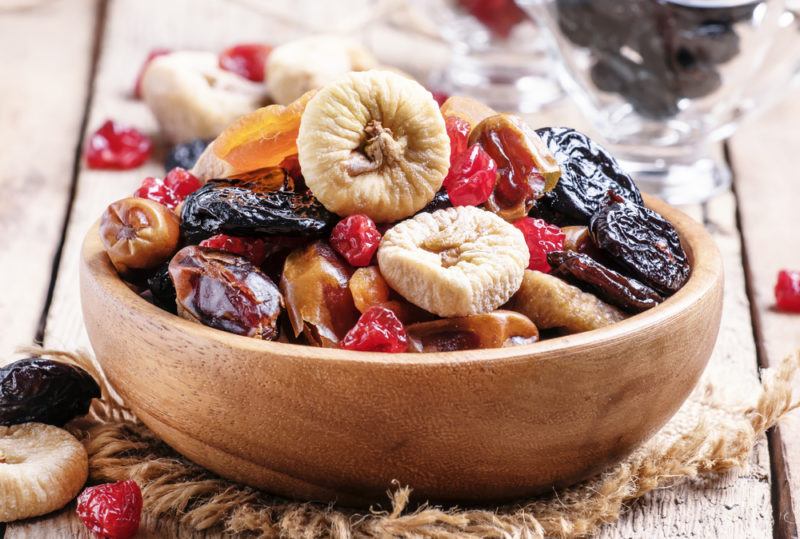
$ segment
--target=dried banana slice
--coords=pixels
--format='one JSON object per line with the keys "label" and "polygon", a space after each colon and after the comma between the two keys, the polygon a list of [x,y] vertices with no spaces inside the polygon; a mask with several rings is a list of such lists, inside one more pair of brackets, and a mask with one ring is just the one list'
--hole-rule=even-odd
{"label": "dried banana slice", "polygon": [[238,117],[258,108],[264,100],[265,92],[261,85],[219,68],[216,54],[208,52],[184,51],[158,57],[149,64],[142,78],[142,97],[155,116],[161,129],[172,142],[176,143],[198,138],[214,138]]}
{"label": "dried banana slice", "polygon": [[412,215],[429,203],[441,186],[449,167],[449,142],[443,118],[432,95],[416,82],[394,73],[382,71],[352,73],[319,91],[308,104],[302,116],[297,143],[301,168],[307,185],[326,208],[339,215],[366,214],[377,222],[393,222]]}
{"label": "dried banana slice", "polygon": [[522,313],[529,318],[541,329],[562,328],[571,333],[587,331],[610,325],[627,317],[622,311],[602,301],[595,296],[567,283],[559,278],[537,271],[525,270],[521,286],[506,308]]}
{"label": "dried banana slice", "polygon": [[82,444],[65,430],[35,422],[7,427],[0,426],[0,522],[8,522],[43,515],[62,508],[76,496],[87,480],[88,474],[88,456]]}
{"label": "dried banana slice", "polygon": [[454,207],[427,213],[422,213],[393,227],[385,234],[378,251],[378,260],[381,273],[390,286],[412,303],[442,317],[455,317],[490,312],[506,302],[518,289],[529,260],[529,254],[522,232],[496,215],[474,207]]}
{"label": "dried banana slice", "polygon": [[378,66],[377,60],[366,50],[354,41],[336,36],[318,35],[295,40],[275,48],[270,54],[267,61],[267,87],[272,98],[278,104],[287,105],[310,90],[320,88],[334,81],[343,75],[352,71],[364,71]]}

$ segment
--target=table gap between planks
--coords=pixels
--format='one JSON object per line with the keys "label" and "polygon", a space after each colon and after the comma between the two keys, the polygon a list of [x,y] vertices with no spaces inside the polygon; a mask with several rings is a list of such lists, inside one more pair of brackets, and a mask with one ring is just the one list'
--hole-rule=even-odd
{"label": "table gap between planks", "polygon": [[[4,276],[11,285],[0,298],[0,349],[3,360],[11,359],[14,347],[38,340],[48,346],[72,349],[89,346],[81,320],[77,273],[78,252],[84,233],[109,202],[128,195],[145,175],[160,175],[164,144],[158,139],[156,125],[143,104],[130,98],[131,86],[145,53],[153,48],[217,50],[233,42],[258,40],[278,43],[287,40],[297,31],[283,18],[265,13],[263,5],[249,0],[18,0],[0,6],[0,39],[5,75],[0,81],[0,143],[2,147],[0,175],[5,200],[0,205],[0,238]],[[795,91],[780,104],[745,127],[728,143],[726,154],[735,173],[735,187],[704,205],[683,208],[709,228],[724,255],[726,276],[725,303],[721,334],[706,376],[722,383],[734,394],[754,391],[758,383],[758,367],[771,365],[800,346],[800,319],[773,311],[771,287],[778,267],[800,267],[800,217],[794,206],[800,203],[800,183],[793,174],[793,146],[799,142],[793,125],[800,119],[799,91]],[[619,522],[602,528],[603,538],[658,537],[795,537],[800,491],[800,417],[791,417],[755,447],[749,468],[741,473],[657,491],[632,504]],[[110,172],[86,170],[80,159],[80,146],[86,131],[96,128],[106,117],[128,122],[153,134],[160,149],[149,163],[136,171]],[[69,507],[53,515],[7,526],[6,539],[90,537]],[[407,62],[404,69],[421,73],[446,56],[438,46],[420,53],[427,45],[420,39],[392,34],[396,47],[382,43],[384,57]],[[145,518],[139,537],[220,537],[219,531],[191,534],[172,520]],[[528,119],[534,126],[561,124],[586,127],[571,105],[563,103]]]}

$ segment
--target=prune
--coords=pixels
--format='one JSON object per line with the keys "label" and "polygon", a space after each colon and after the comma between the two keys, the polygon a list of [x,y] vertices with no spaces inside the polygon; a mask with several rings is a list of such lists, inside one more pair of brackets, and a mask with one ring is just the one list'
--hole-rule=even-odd
{"label": "prune", "polygon": [[148,288],[152,295],[154,304],[159,307],[173,314],[177,314],[176,295],[176,291],[169,273],[169,263],[165,263],[156,270],[147,280]]}
{"label": "prune", "polygon": [[176,289],[178,314],[187,319],[215,328],[241,335],[266,340],[274,340],[278,335],[278,320],[283,303],[283,299],[277,286],[262,272],[244,257],[221,251],[195,246],[187,246],[175,255],[169,265],[169,272]]}
{"label": "prune", "polygon": [[280,283],[280,288],[284,296],[288,315],[296,337],[303,333],[311,345],[327,347],[337,347],[339,342],[356,322],[359,316],[348,283],[353,271],[326,242],[318,241],[303,248],[295,250],[287,257]]}
{"label": "prune", "polygon": [[336,217],[329,212],[310,194],[301,194],[264,187],[262,182],[236,179],[213,180],[187,198],[183,206],[181,228],[186,240],[192,244],[219,233],[237,236],[298,236],[317,237],[327,234]]}
{"label": "prune", "polygon": [[432,200],[421,210],[417,213],[431,213],[437,210],[452,207],[452,204],[447,193],[445,189],[442,189],[437,192]]}
{"label": "prune", "polygon": [[101,397],[99,385],[88,373],[79,367],[59,362],[38,358],[29,358],[14,362],[0,369],[0,425],[6,426],[31,422],[44,423],[60,427],[76,417],[87,415],[92,399]]}
{"label": "prune", "polygon": [[555,251],[548,254],[548,261],[553,268],[553,273],[558,276],[569,277],[588,286],[604,300],[627,311],[634,312],[640,312],[654,307],[663,301],[663,297],[650,287],[632,278],[627,277],[601,264],[587,255],[570,251]]}
{"label": "prune", "polygon": [[165,171],[169,171],[177,167],[189,170],[193,168],[198,159],[210,142],[210,140],[199,139],[195,139],[184,143],[178,144],[171,148],[166,157],[164,165]]}
{"label": "prune", "polygon": [[589,229],[594,242],[598,247],[610,255],[613,260],[646,284],[667,295],[675,292],[689,279],[690,267],[676,230],[669,222],[657,213],[643,206],[625,199],[614,191],[609,193],[603,204],[591,220]]}
{"label": "prune", "polygon": [[[642,198],[638,188],[630,177],[607,151],[595,143],[587,136],[572,128],[540,128],[536,131],[557,159],[561,169],[561,177],[553,190],[547,193],[538,201],[533,214],[560,225],[587,225],[609,189],[613,189],[634,202],[641,204]],[[546,213],[540,213],[540,209],[544,209]]]}
{"label": "prune", "polygon": [[535,324],[525,316],[515,312],[499,310],[493,312],[412,324],[406,327],[410,342],[410,350],[416,352],[438,352],[477,349],[499,348],[534,343],[539,339],[539,333]]}

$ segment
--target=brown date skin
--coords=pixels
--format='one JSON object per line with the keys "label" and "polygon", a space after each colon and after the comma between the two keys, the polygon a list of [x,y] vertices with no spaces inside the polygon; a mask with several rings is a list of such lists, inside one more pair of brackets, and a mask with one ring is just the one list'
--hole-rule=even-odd
{"label": "brown date skin", "polygon": [[553,274],[562,277],[570,277],[579,282],[589,286],[597,295],[609,303],[629,312],[640,312],[654,307],[663,301],[663,297],[648,286],[632,278],[627,277],[603,265],[587,255],[570,251],[555,251],[547,254],[548,261],[553,268]]}
{"label": "brown date skin", "polygon": [[303,334],[311,345],[323,347],[337,347],[339,342],[358,320],[359,312],[355,307],[353,297],[348,284],[354,270],[324,241],[317,241],[305,247],[295,250],[287,257],[280,283],[280,287],[286,302],[287,313],[296,337]]}
{"label": "brown date skin", "polygon": [[438,352],[496,348],[535,343],[539,338],[539,333],[535,324],[522,314],[510,311],[497,310],[493,312],[412,324],[405,327],[409,338],[409,350],[415,352]]}
{"label": "brown date skin", "polygon": [[278,336],[278,321],[283,303],[282,297],[276,285],[246,258],[222,251],[196,246],[187,246],[175,255],[169,265],[169,274],[176,288],[178,314],[187,319],[212,327],[240,335],[266,340],[275,340]]}

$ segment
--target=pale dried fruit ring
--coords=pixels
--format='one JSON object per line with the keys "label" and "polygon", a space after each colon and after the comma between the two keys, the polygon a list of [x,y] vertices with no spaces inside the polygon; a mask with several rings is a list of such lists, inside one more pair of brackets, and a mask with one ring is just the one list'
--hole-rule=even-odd
{"label": "pale dried fruit ring", "polygon": [[62,508],[78,494],[88,478],[88,456],[82,444],[65,430],[35,422],[7,427],[0,427],[0,502],[0,522],[8,522],[43,515]]}
{"label": "pale dried fruit ring", "polygon": [[393,222],[412,215],[429,203],[441,186],[449,167],[449,142],[443,118],[432,95],[417,82],[384,70],[352,73],[320,90],[309,102],[302,116],[297,143],[301,168],[307,185],[326,208],[339,215],[366,214],[377,222]]}
{"label": "pale dried fruit ring", "polygon": [[442,317],[452,317],[491,312],[506,302],[518,289],[529,260],[529,253],[522,233],[513,226],[494,214],[474,207],[456,207],[420,214],[393,227],[385,234],[378,252],[380,271],[390,286],[412,303]]}

